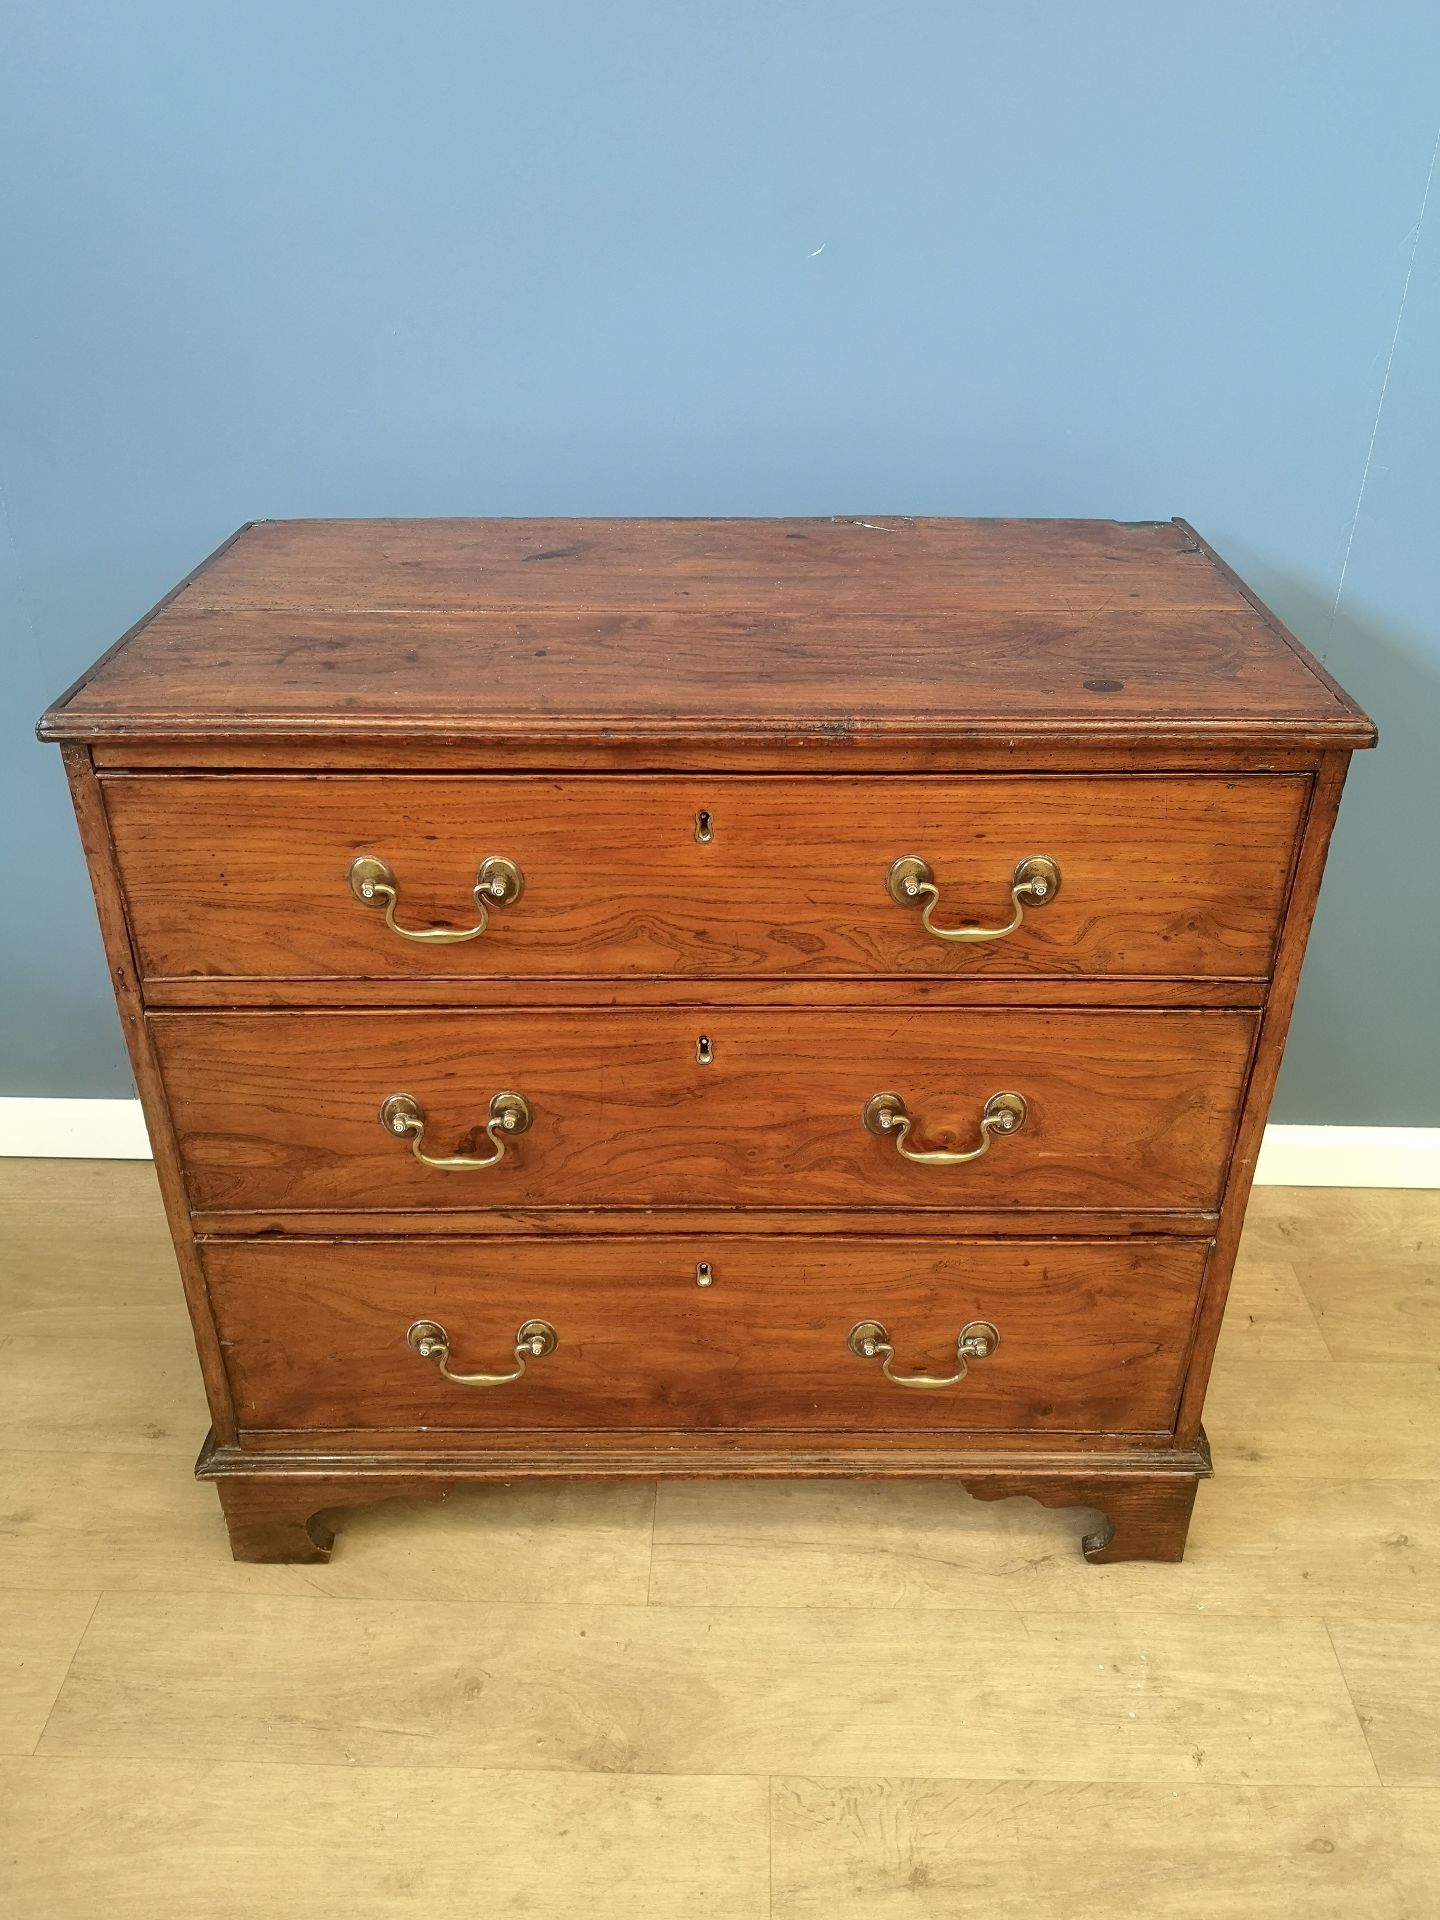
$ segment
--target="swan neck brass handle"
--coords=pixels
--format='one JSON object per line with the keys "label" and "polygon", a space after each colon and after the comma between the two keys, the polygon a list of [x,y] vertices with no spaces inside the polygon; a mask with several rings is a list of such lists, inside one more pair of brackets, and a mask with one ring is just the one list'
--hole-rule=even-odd
{"label": "swan neck brass handle", "polygon": [[1039,909],[1051,903],[1060,889],[1061,876],[1058,864],[1047,856],[1033,855],[1020,860],[1013,871],[1011,886],[1011,919],[1003,926],[992,928],[970,925],[954,928],[936,927],[931,917],[939,902],[939,892],[930,863],[915,854],[897,858],[888,871],[885,884],[890,895],[900,905],[921,907],[921,922],[926,931],[941,941],[972,943],[999,940],[1015,932],[1021,927],[1026,909]]}
{"label": "swan neck brass handle", "polygon": [[514,1348],[515,1368],[505,1373],[458,1373],[449,1368],[450,1341],[444,1327],[430,1320],[418,1320],[409,1327],[405,1338],[410,1349],[423,1359],[433,1360],[440,1375],[455,1385],[478,1388],[499,1387],[519,1380],[526,1372],[528,1359],[545,1357],[555,1351],[559,1341],[554,1327],[545,1320],[527,1320],[517,1331]]}
{"label": "swan neck brass handle", "polygon": [[409,1140],[414,1158],[425,1166],[445,1170],[467,1171],[494,1167],[505,1157],[509,1140],[529,1130],[533,1122],[533,1110],[523,1094],[508,1091],[497,1093],[491,1100],[485,1130],[495,1151],[485,1156],[464,1155],[436,1156],[424,1152],[423,1144],[427,1120],[421,1103],[409,1094],[395,1093],[388,1096],[380,1108],[380,1121],[386,1132]]}
{"label": "swan neck brass handle", "polygon": [[860,1321],[850,1331],[847,1344],[853,1353],[865,1360],[881,1359],[883,1376],[896,1386],[926,1390],[940,1389],[958,1384],[967,1377],[970,1362],[988,1359],[999,1345],[999,1333],[992,1323],[977,1320],[967,1323],[959,1332],[956,1342],[957,1371],[950,1375],[938,1376],[924,1373],[898,1374],[891,1369],[896,1352],[884,1324],[874,1321]]}
{"label": "swan neck brass handle", "polygon": [[364,906],[383,907],[386,926],[401,938],[418,943],[449,944],[471,941],[487,931],[490,909],[511,904],[520,897],[524,886],[524,875],[514,862],[498,854],[487,857],[480,865],[472,893],[480,916],[477,924],[467,928],[435,927],[420,929],[399,926],[397,919],[399,884],[389,864],[376,856],[366,855],[353,860],[347,875],[352,895]]}
{"label": "swan neck brass handle", "polygon": [[970,1150],[918,1149],[907,1144],[914,1124],[902,1095],[881,1091],[870,1098],[862,1113],[863,1124],[874,1136],[893,1140],[898,1154],[912,1163],[931,1165],[958,1165],[978,1160],[989,1151],[994,1136],[1013,1134],[1025,1125],[1029,1109],[1025,1097],[1012,1091],[993,1094],[986,1102],[982,1112],[979,1144]]}

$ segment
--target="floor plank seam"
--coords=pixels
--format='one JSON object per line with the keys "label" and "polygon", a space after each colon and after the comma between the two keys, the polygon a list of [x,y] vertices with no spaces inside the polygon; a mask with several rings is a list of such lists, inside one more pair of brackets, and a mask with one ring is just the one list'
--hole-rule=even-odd
{"label": "floor plank seam", "polygon": [[[1056,1772],[1017,1768],[1007,1773],[981,1773],[850,1769],[842,1773],[815,1774],[798,1768],[775,1776],[758,1775],[755,1767],[647,1768],[632,1770],[609,1767],[527,1766],[513,1761],[479,1765],[457,1760],[337,1760],[247,1755],[243,1760],[234,1760],[224,1752],[178,1748],[146,1756],[146,1764],[182,1769],[232,1765],[265,1772],[300,1770],[352,1778],[396,1773],[626,1782],[695,1783],[710,1781],[753,1781],[766,1777],[869,1786],[906,1782],[958,1788],[1043,1788],[1108,1794],[1147,1790],[1145,1781],[1119,1774]],[[1440,1788],[1424,1781],[1389,1785],[1382,1780],[1359,1782],[1339,1774],[1269,1774],[1257,1779],[1239,1771],[1209,1780],[1168,1776],[1152,1784],[1170,1795],[1261,1793],[1393,1793],[1404,1791],[1440,1794]],[[61,1751],[2,1756],[13,1764],[131,1765],[133,1754],[81,1745]]]}
{"label": "floor plank seam", "polygon": [[1365,1717],[1361,1712],[1356,1702],[1343,1663],[1336,1647],[1328,1618],[1322,1621],[1335,1659],[1336,1666],[1365,1745],[1367,1753],[1379,1787],[1388,1790],[1388,1785],[1382,1774],[1370,1739]]}
{"label": "floor plank seam", "polygon": [[[526,1765],[516,1762],[473,1764],[457,1760],[428,1761],[421,1759],[358,1761],[246,1755],[242,1760],[225,1753],[174,1749],[162,1754],[148,1753],[144,1763],[188,1772],[198,1765],[225,1766],[264,1771],[304,1770],[354,1779],[358,1775],[409,1774],[517,1777],[637,1783],[703,1783],[709,1781],[755,1781],[764,1777],[754,1767],[661,1769],[653,1766],[632,1770],[608,1767]],[[0,1763],[127,1767],[134,1764],[133,1752],[81,1746],[65,1750],[0,1756]],[[1116,1785],[1115,1780],[1009,1774],[996,1776],[934,1775],[915,1776],[960,1785],[1020,1785],[1033,1778],[1041,1785],[1104,1787]],[[1331,1791],[1340,1783],[1305,1781],[1264,1782],[1281,1788],[1319,1786]],[[869,1783],[902,1776],[853,1772],[835,1777]],[[1215,1784],[1230,1790],[1247,1783],[1231,1781]]]}
{"label": "floor plank seam", "polygon": [[659,1482],[655,1481],[652,1486],[651,1516],[649,1550],[647,1569],[647,1587],[645,1603],[647,1607],[653,1604],[653,1586],[655,1566],[655,1547],[658,1516]]}
{"label": "floor plank seam", "polygon": [[[1385,1800],[1405,1796],[1434,1799],[1440,1807],[1440,1784],[1431,1781],[1357,1782],[1340,1779],[1192,1779],[1149,1782],[1135,1778],[1024,1773],[960,1775],[888,1770],[877,1772],[796,1770],[766,1777],[751,1769],[731,1771],[712,1769],[678,1771],[535,1767],[518,1764],[477,1767],[456,1762],[390,1761],[366,1763],[295,1758],[227,1758],[216,1755],[146,1755],[143,1765],[192,1779],[196,1765],[247,1773],[329,1773],[339,1777],[428,1774],[578,1780],[645,1785],[653,1783],[697,1785],[712,1781],[799,1781],[818,1786],[929,1786],[1028,1790],[1056,1788],[1121,1797],[1159,1795],[1169,1798],[1260,1796],[1278,1793],[1367,1796]],[[134,1753],[79,1750],[0,1755],[0,1769],[32,1766],[49,1769],[112,1768],[129,1773],[137,1765]]]}
{"label": "floor plank seam", "polygon": [[69,1681],[75,1663],[94,1622],[95,1616],[105,1595],[103,1590],[98,1592],[87,1616],[85,1624],[78,1637],[64,1673],[56,1690],[43,1724],[28,1757],[32,1759],[38,1757],[65,1688]]}
{"label": "floor plank seam", "polygon": [[1295,1262],[1291,1260],[1283,1263],[1291,1277],[1301,1298],[1304,1302],[1309,1318],[1325,1348],[1331,1362],[1338,1364],[1342,1358],[1334,1353],[1321,1322],[1321,1316],[1309,1294]]}
{"label": "floor plank seam", "polygon": [[775,1909],[774,1858],[774,1811],[775,1775],[766,1775],[767,1862],[767,1913],[770,1920],[774,1920]]}

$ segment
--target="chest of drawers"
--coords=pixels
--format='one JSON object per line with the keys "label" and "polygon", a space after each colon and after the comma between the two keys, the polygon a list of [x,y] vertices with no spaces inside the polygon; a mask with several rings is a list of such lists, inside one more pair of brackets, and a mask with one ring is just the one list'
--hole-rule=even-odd
{"label": "chest of drawers", "polygon": [[987,1499],[1021,1494],[1094,1512],[1089,1558],[1179,1558],[1208,1452],[1200,1415],[1251,1178],[1350,751],[1373,743],[1372,724],[1183,522],[513,521],[258,523],[241,530],[47,712],[40,733],[62,743],[119,1006],[162,1180],[213,1421],[196,1470],[217,1485],[237,1558],[320,1559],[333,1543],[324,1515],[373,1499],[439,1495],[464,1479],[697,1475],[948,1477]]}

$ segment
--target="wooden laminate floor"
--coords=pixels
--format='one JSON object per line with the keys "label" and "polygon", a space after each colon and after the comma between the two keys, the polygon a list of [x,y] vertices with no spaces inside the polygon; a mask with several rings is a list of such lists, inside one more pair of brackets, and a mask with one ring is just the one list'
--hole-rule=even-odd
{"label": "wooden laminate floor", "polygon": [[1184,1565],[1089,1567],[1077,1553],[1080,1514],[974,1502],[947,1487],[847,1483],[475,1488],[436,1506],[392,1504],[343,1518],[334,1561],[319,1569],[231,1563],[214,1493],[189,1477],[206,1414],[150,1167],[135,1164],[9,1162],[0,1168],[0,1905],[7,1919],[362,1920],[522,1915],[528,1920],[1029,1920],[1206,1916],[1431,1920],[1440,1915],[1440,1194],[1263,1190],[1255,1197],[1207,1414],[1218,1478],[1202,1487]]}

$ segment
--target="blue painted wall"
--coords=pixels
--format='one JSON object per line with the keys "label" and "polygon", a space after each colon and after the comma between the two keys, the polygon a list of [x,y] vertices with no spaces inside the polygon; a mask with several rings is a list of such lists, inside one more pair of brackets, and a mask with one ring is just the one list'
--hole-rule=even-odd
{"label": "blue painted wall", "polygon": [[29,739],[35,714],[101,648],[242,519],[299,514],[923,512],[1190,517],[1381,719],[1384,748],[1356,762],[1276,1111],[1287,1120],[1440,1123],[1435,990],[1440,920],[1433,851],[1439,711],[1440,212],[1421,219],[1440,121],[1440,15],[1432,4],[1111,5],[580,0],[487,4],[74,4],[10,8],[0,32],[0,459],[5,883],[0,894],[0,1093],[119,1094],[129,1083],[56,754]]}

